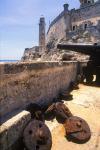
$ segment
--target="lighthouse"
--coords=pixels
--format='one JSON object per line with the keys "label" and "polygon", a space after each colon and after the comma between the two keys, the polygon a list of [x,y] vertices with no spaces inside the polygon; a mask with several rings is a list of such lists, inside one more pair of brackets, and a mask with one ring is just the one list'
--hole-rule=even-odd
{"label": "lighthouse", "polygon": [[43,17],[41,17],[39,23],[39,49],[40,53],[43,53],[44,52],[46,48],[45,49],[46,45],[45,42],[46,44],[45,40],[46,36],[45,38],[45,18]]}

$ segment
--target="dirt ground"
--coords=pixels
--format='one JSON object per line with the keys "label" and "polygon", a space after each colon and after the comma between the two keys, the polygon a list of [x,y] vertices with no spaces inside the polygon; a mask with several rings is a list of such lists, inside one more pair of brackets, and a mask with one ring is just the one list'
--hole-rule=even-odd
{"label": "dirt ground", "polygon": [[68,141],[65,137],[65,131],[63,125],[58,123],[54,118],[54,120],[50,122],[46,122],[52,134],[52,149],[50,150],[74,150],[72,149],[79,150],[100,150],[100,88],[96,87],[87,86],[83,85],[79,85],[79,89],[78,90],[74,90],[71,94],[73,95],[73,100],[69,101],[68,100],[64,100],[64,102],[69,108],[73,114],[73,115],[78,116],[86,120],[90,127],[92,136],[91,137],[91,138],[87,143],[83,144],[78,144],[71,142]]}

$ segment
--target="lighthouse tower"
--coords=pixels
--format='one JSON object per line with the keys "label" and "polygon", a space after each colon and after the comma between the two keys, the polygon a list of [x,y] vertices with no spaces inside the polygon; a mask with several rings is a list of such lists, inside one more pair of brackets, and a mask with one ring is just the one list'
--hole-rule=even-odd
{"label": "lighthouse tower", "polygon": [[46,46],[45,42],[46,44],[45,39],[45,18],[43,17],[40,18],[39,27],[39,49],[40,53],[43,53],[45,50],[45,44]]}

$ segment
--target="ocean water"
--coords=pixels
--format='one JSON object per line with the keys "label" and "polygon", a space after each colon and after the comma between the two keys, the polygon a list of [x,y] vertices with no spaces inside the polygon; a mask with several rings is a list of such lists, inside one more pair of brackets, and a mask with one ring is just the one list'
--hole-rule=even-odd
{"label": "ocean water", "polygon": [[0,60],[0,63],[5,63],[12,62],[16,62],[20,60]]}

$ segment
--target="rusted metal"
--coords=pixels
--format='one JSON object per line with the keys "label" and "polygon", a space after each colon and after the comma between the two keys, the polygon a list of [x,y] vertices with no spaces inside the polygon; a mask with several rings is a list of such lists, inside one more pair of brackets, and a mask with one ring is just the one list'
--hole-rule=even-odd
{"label": "rusted metal", "polygon": [[69,50],[83,53],[84,54],[90,55],[94,53],[99,54],[100,54],[100,45],[82,45],[78,44],[80,45],[76,44],[58,44],[57,47],[58,49],[65,50]]}
{"label": "rusted metal", "polygon": [[44,115],[46,120],[49,120],[47,121],[54,119],[55,117],[55,103],[54,103],[45,111]]}
{"label": "rusted metal", "polygon": [[65,91],[59,95],[60,100],[65,100],[63,99],[67,100],[68,100],[68,101],[73,99],[73,96],[71,95],[69,90],[67,91]]}
{"label": "rusted metal", "polygon": [[28,111],[31,113],[31,118],[34,119],[44,121],[44,116],[42,112],[41,108],[38,104],[34,103],[32,103],[28,105],[26,109]]}
{"label": "rusted metal", "polygon": [[34,120],[30,122],[27,126],[24,131],[23,137],[25,145],[28,150],[50,150],[52,145],[52,139],[51,134],[48,127],[41,121],[37,120]]}
{"label": "rusted metal", "polygon": [[58,103],[53,103],[47,110],[45,113],[45,116],[46,120],[51,120],[55,118],[55,116],[58,122],[63,124],[67,118],[72,116],[72,114],[66,105],[61,102],[56,102]]}
{"label": "rusted metal", "polygon": [[60,102],[59,102],[55,104],[56,108],[55,106],[56,110],[55,109],[56,118],[58,122],[63,124],[66,120],[67,119],[72,116],[72,113],[71,112],[66,105]]}
{"label": "rusted metal", "polygon": [[34,119],[42,121],[45,121],[44,115],[42,111],[37,111],[36,110]]}
{"label": "rusted metal", "polygon": [[79,84],[77,81],[72,81],[70,84],[69,89],[70,93],[72,90],[76,90],[79,89],[78,83]]}
{"label": "rusted metal", "polygon": [[38,106],[34,109],[33,110],[33,106],[35,107],[35,105],[31,105],[31,114],[33,114],[35,120],[36,119],[38,120],[31,121],[26,128],[24,132],[24,141],[26,146],[28,150],[48,150],[50,149],[52,144],[51,139],[51,134],[48,128],[43,122],[44,121],[40,121],[41,119],[44,120],[43,117],[43,115],[46,120],[51,120],[55,118],[55,116],[58,122],[63,124],[65,128],[66,133],[66,137],[70,140],[77,143],[84,143],[88,141],[90,139],[91,135],[90,129],[86,121],[78,117],[74,116],[73,115],[69,109],[65,104],[61,102],[56,102],[58,103],[54,103],[45,111],[44,115]]}
{"label": "rusted metal", "polygon": [[86,79],[86,83],[89,84],[93,83],[93,75],[96,75],[96,79],[95,84],[96,82],[97,86],[100,86],[100,45],[95,45],[97,44],[91,45],[82,45],[78,44],[80,45],[76,44],[58,44],[57,47],[59,49],[64,50],[62,49],[69,51],[71,51],[69,50],[77,52],[91,56],[88,58],[90,59],[85,62],[87,62],[87,66],[83,66],[81,69],[80,74],[82,76],[81,79],[83,79],[83,83],[85,78]]}
{"label": "rusted metal", "polygon": [[68,139],[74,141],[72,142],[80,143],[84,143],[88,141],[90,139],[91,135],[90,129],[86,121],[80,118],[81,117],[71,116],[73,117],[69,117],[66,121],[64,125],[66,132],[66,136]]}

